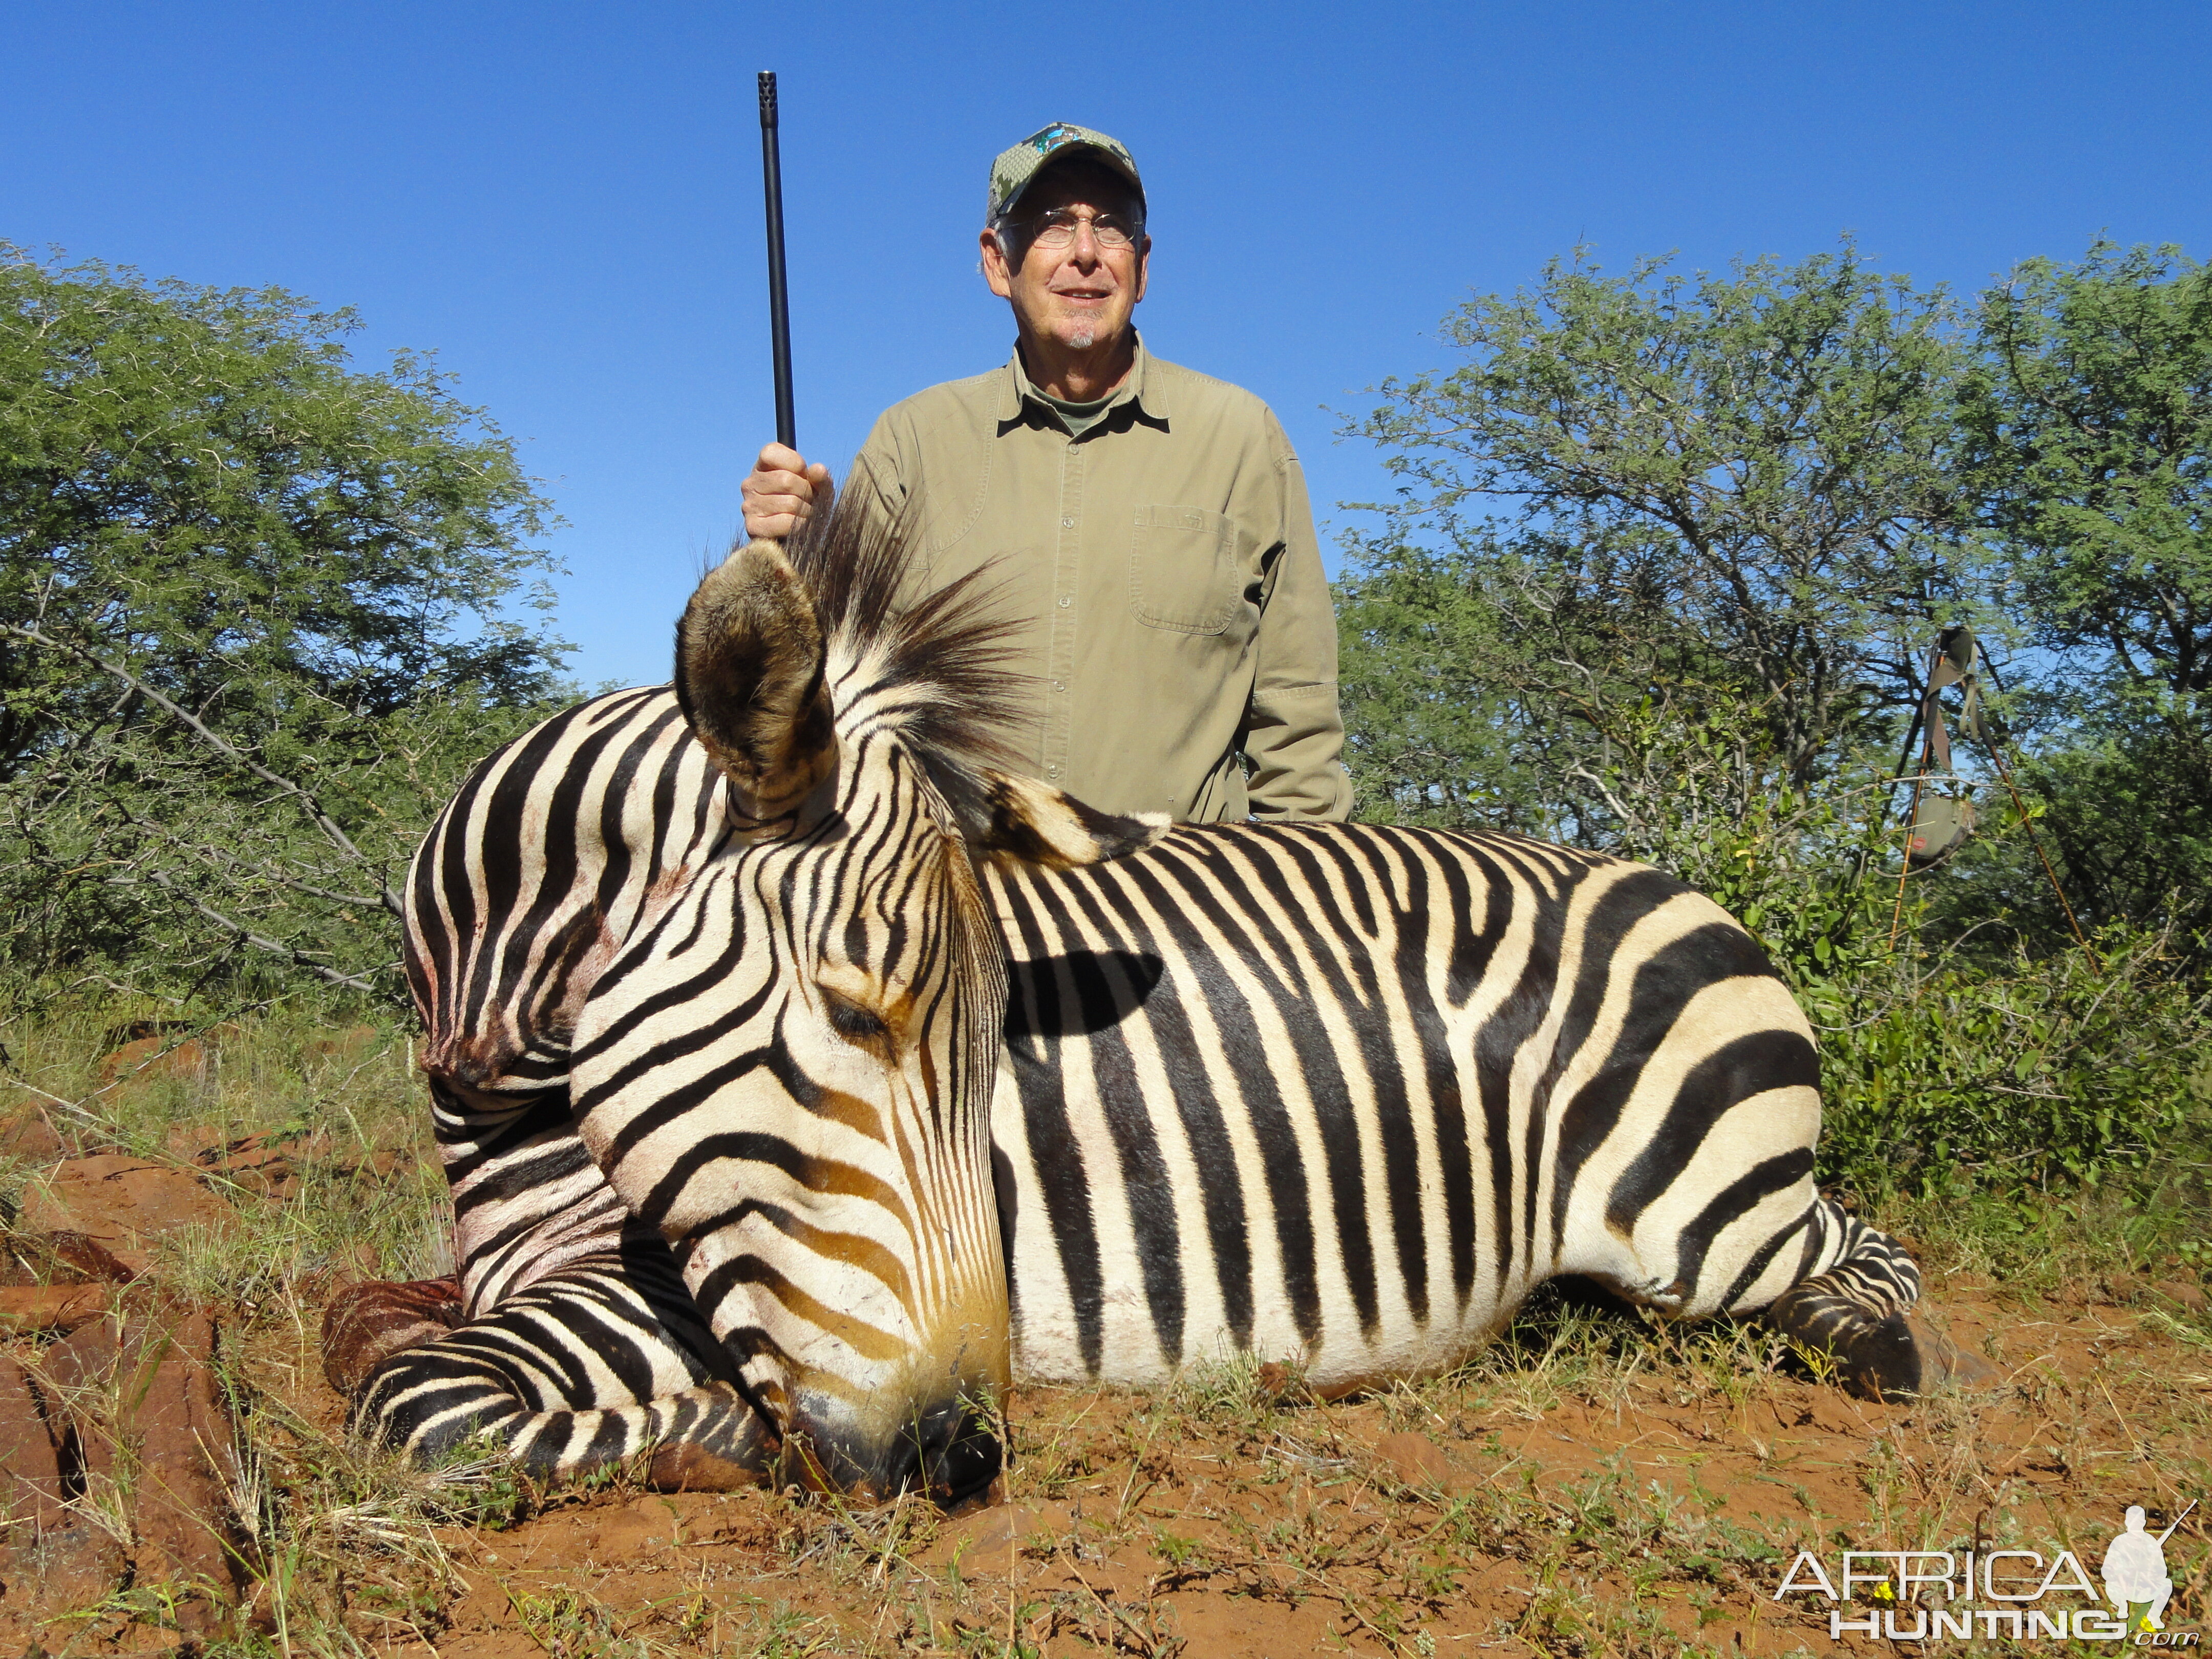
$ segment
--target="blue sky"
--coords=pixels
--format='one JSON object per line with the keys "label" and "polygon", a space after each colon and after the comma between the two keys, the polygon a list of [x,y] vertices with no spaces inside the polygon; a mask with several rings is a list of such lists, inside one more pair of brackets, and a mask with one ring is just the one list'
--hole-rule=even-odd
{"label": "blue sky", "polygon": [[514,437],[563,514],[560,623],[585,684],[664,679],[671,623],[702,562],[738,526],[737,481],[771,430],[754,70],[781,73],[800,446],[840,473],[879,409],[920,387],[1002,362],[1012,329],[974,269],[989,157],[1049,119],[1073,119],[1121,137],[1146,169],[1156,244],[1152,290],[1138,319],[1155,350],[1254,389],[1274,405],[1305,459],[1324,535],[1384,487],[1373,453],[1333,434],[1366,385],[1445,362],[1431,331],[1469,292],[1512,289],[1580,240],[1610,268],[1668,249],[1707,267],[1743,252],[1803,257],[1850,230],[1883,267],[1971,289],[2028,255],[2077,256],[2097,232],[2212,253],[2212,9],[2202,4],[1798,4],[929,6],[41,4],[6,6],[0,237],[214,284],[280,285],[362,313],[362,359],[427,347]]}

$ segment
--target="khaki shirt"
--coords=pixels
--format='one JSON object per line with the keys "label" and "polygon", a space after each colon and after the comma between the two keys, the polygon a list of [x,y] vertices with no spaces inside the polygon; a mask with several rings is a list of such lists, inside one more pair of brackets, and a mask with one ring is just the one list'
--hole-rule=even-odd
{"label": "khaki shirt", "polygon": [[1013,750],[1032,774],[1105,811],[1161,811],[1183,821],[1345,817],[1352,795],[1340,758],[1336,632],[1300,465],[1273,414],[1252,393],[1148,356],[1139,342],[1133,369],[1103,418],[1077,439],[1030,384],[1018,358],[987,374],[932,387],[884,412],[855,460],[853,479],[869,480],[885,509],[916,512],[928,590],[986,566],[1006,614],[1027,619],[1016,640],[1032,690],[1008,720]]}

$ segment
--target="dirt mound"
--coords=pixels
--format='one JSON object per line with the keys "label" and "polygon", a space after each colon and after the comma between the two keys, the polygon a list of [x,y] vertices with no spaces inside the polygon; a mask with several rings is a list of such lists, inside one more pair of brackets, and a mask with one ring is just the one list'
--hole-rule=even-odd
{"label": "dirt mound", "polygon": [[20,1620],[103,1601],[126,1585],[164,1586],[177,1628],[187,1632],[210,1631],[235,1597],[240,1565],[229,1510],[240,1476],[232,1426],[216,1379],[218,1322],[206,1310],[166,1303],[143,1291],[126,1294],[31,1361],[0,1363],[0,1476],[19,1498],[0,1553],[4,1611]]}
{"label": "dirt mound", "polygon": [[198,1175],[167,1164],[123,1154],[105,1154],[61,1162],[27,1188],[21,1215],[21,1227],[35,1234],[75,1233],[90,1239],[135,1274],[146,1269],[159,1239],[198,1227],[218,1232],[235,1222],[236,1212]]}

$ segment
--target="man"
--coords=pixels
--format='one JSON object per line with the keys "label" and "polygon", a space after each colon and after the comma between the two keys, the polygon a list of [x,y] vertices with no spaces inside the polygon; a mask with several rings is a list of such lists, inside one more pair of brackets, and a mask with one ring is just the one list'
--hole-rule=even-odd
{"label": "man", "polygon": [[[882,511],[911,513],[924,592],[981,568],[1023,627],[1018,637],[1033,692],[1009,715],[1016,751],[1033,775],[1109,811],[1164,811],[1180,821],[1344,817],[1352,797],[1340,757],[1334,625],[1301,471],[1273,412],[1249,392],[1150,356],[1131,324],[1149,273],[1144,187],[1129,153],[1105,134],[1055,123],[994,161],[981,251],[986,283],[1012,306],[1018,334],[1013,359],[1001,370],[927,389],[884,413],[856,459],[850,484],[872,490]],[[749,534],[782,538],[829,498],[828,471],[776,444],[765,448],[742,489]]]}

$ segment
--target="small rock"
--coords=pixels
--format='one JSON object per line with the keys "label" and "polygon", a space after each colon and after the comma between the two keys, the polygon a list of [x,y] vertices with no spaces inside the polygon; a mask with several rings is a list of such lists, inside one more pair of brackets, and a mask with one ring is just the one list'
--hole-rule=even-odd
{"label": "small rock", "polygon": [[18,1231],[7,1234],[3,1250],[0,1249],[0,1285],[72,1285],[128,1282],[137,1275],[97,1242],[83,1234],[72,1231],[39,1233]]}
{"label": "small rock", "polygon": [[1401,1485],[1418,1489],[1452,1492],[1464,1477],[1443,1449],[1426,1435],[1407,1431],[1385,1436],[1374,1448],[1376,1459]]}
{"label": "small rock", "polygon": [[22,1209],[22,1226],[33,1232],[85,1234],[131,1273],[144,1272],[150,1261],[154,1243],[162,1237],[196,1226],[219,1228],[235,1219],[235,1212],[192,1173],[128,1155],[104,1155],[64,1161],[27,1189]]}
{"label": "small rock", "polygon": [[0,1156],[13,1158],[27,1163],[42,1164],[66,1157],[70,1149],[43,1112],[28,1104],[0,1117]]}
{"label": "small rock", "polygon": [[22,1501],[17,1505],[34,1531],[56,1527],[64,1518],[64,1490],[57,1450],[47,1419],[46,1404],[21,1365],[11,1360],[0,1359],[0,1486]]}
{"label": "small rock", "polygon": [[2168,1280],[2156,1283],[2150,1287],[2154,1293],[2193,1314],[2203,1315],[2212,1304],[2205,1291],[2198,1285],[2180,1280]]}
{"label": "small rock", "polygon": [[104,1285],[0,1286],[0,1336],[11,1336],[41,1331],[70,1331],[101,1314],[108,1305],[109,1290]]}
{"label": "small rock", "polygon": [[[132,1576],[137,1583],[194,1585],[228,1596],[235,1592],[235,1547],[228,1495],[238,1480],[233,1432],[213,1369],[218,1333],[211,1315],[140,1295],[115,1318],[90,1321],[40,1357],[30,1380],[52,1399],[70,1402],[70,1425],[85,1480],[113,1482],[129,1492],[133,1537]],[[214,1612],[196,1589],[178,1601],[179,1624],[188,1633],[204,1634],[214,1624]],[[117,1401],[112,1419],[103,1408]]]}

